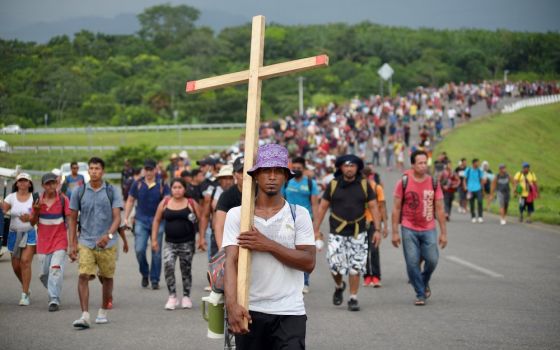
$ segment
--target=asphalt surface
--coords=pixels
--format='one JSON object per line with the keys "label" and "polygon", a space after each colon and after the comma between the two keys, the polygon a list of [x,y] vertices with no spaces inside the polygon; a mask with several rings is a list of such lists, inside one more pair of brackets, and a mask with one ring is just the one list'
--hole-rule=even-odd
{"label": "asphalt surface", "polygon": [[[382,289],[360,288],[359,299],[362,309],[359,313],[346,311],[347,292],[342,306],[332,305],[333,283],[328,271],[324,252],[318,253],[316,268],[311,277],[311,292],[305,296],[308,317],[307,330],[307,348],[315,349],[559,349],[560,343],[560,228],[534,224],[520,224],[512,221],[501,227],[496,216],[486,215],[484,224],[471,224],[468,215],[454,212],[448,228],[450,245],[440,252],[440,259],[431,284],[433,294],[425,307],[413,306],[414,293],[407,280],[402,250],[393,248],[388,237],[381,246]],[[121,253],[118,260],[114,292],[114,309],[109,312],[110,324],[93,326],[89,330],[79,331],[72,328],[72,321],[81,316],[77,291],[77,264],[67,263],[60,311],[52,314],[47,311],[47,292],[38,279],[40,268],[38,255],[34,258],[33,266],[31,306],[19,307],[20,286],[12,271],[7,253],[0,260],[0,350],[23,349],[221,349],[224,342],[206,338],[206,324],[201,315],[200,299],[205,295],[205,253],[196,254],[193,264],[193,310],[164,311],[167,293],[163,279],[160,290],[142,289],[134,252]],[[90,284],[90,312],[94,318],[101,301],[101,284],[93,280]],[[398,173],[380,169],[389,202]],[[180,286],[180,273],[177,268],[176,275]],[[129,236],[129,244],[133,247],[133,237]]]}

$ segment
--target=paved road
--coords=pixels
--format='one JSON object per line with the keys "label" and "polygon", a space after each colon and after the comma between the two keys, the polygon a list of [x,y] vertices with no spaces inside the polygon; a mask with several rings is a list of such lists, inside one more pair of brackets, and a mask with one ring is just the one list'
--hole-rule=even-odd
{"label": "paved road", "polygon": [[[389,240],[385,240],[381,248],[383,289],[361,288],[359,295],[362,312],[349,313],[344,306],[334,307],[331,302],[333,287],[323,253],[318,255],[316,271],[312,274],[311,293],[305,297],[308,315],[307,344],[309,349],[525,349],[559,349],[560,345],[560,234],[559,228],[513,223],[500,227],[497,217],[487,216],[484,224],[471,224],[466,215],[454,213],[449,228],[449,247],[442,251],[432,284],[433,295],[426,307],[413,306],[414,293],[408,284],[401,250],[392,248]],[[166,289],[155,291],[142,289],[134,255],[130,253],[119,257],[114,294],[115,309],[109,312],[110,324],[93,326],[89,331],[73,330],[70,323],[80,315],[77,293],[77,264],[67,264],[61,312],[47,313],[47,293],[38,280],[39,264],[36,256],[33,267],[32,304],[27,307],[17,306],[20,290],[7,256],[0,259],[0,350],[21,349],[220,349],[223,343],[206,338],[206,326],[200,315],[200,298],[205,295],[205,255],[197,254],[194,260],[193,297],[196,306],[191,310],[164,311],[163,307],[167,297]],[[92,317],[100,303],[100,285],[95,281],[90,283]],[[391,190],[399,174],[382,171],[382,178]]]}

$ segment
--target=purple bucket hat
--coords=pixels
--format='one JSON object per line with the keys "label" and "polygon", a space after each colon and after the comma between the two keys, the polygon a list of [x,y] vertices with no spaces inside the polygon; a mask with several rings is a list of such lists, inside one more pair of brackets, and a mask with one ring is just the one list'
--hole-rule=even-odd
{"label": "purple bucket hat", "polygon": [[256,171],[261,168],[283,168],[287,170],[289,175],[288,180],[295,176],[293,172],[289,169],[288,165],[289,159],[288,150],[284,147],[280,145],[276,144],[266,144],[258,148],[257,155],[257,159],[255,165],[249,170],[246,172],[252,177]]}

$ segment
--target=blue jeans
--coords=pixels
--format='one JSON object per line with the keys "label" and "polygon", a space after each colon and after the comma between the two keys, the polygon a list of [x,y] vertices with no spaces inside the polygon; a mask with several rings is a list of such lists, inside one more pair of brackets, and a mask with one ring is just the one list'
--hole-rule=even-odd
{"label": "blue jeans", "polygon": [[63,276],[66,257],[66,250],[58,250],[50,254],[45,254],[42,264],[42,273],[39,278],[48,291],[49,299],[49,304],[60,304],[60,297],[62,289]]}
{"label": "blue jeans", "polygon": [[[430,278],[436,267],[438,262],[439,254],[437,244],[437,229],[425,231],[416,231],[402,226],[402,238],[403,250],[409,279],[416,293],[416,297],[420,299],[425,299],[425,290],[429,285]],[[422,258],[424,261],[424,268],[421,272],[420,264]]]}
{"label": "blue jeans", "polygon": [[151,253],[151,270],[146,257],[146,252],[149,238],[151,242],[151,226],[138,220],[135,222],[135,229],[134,233],[135,237],[135,249],[136,255],[139,265],[139,271],[143,277],[149,277],[152,284],[159,283],[161,273],[162,259],[161,250],[162,252],[162,243],[164,228],[163,222],[160,226],[158,234],[158,244],[160,249],[156,252],[152,250]]}

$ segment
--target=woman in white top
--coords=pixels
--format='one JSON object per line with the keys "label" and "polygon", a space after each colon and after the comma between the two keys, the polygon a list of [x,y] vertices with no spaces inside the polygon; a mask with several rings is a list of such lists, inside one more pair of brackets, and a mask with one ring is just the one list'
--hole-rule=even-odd
{"label": "woman in white top", "polygon": [[12,193],[6,197],[3,203],[3,211],[6,212],[10,211],[10,223],[8,239],[8,248],[12,255],[12,265],[14,272],[22,285],[22,293],[19,305],[26,306],[30,304],[29,293],[29,288],[31,277],[31,268],[32,260],[36,250],[36,234],[35,227],[37,218],[33,214],[33,183],[30,175],[25,173],[20,173],[17,177],[12,189]]}

